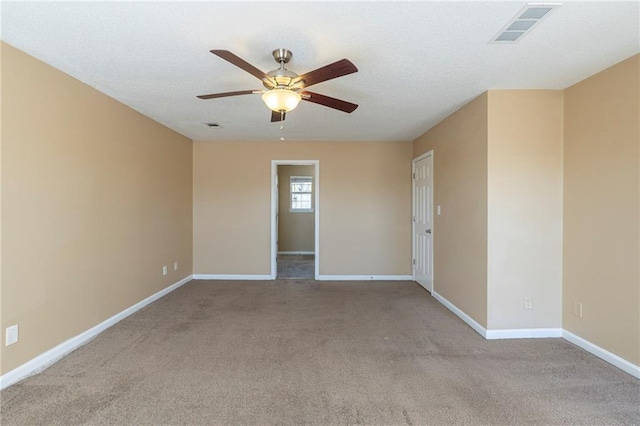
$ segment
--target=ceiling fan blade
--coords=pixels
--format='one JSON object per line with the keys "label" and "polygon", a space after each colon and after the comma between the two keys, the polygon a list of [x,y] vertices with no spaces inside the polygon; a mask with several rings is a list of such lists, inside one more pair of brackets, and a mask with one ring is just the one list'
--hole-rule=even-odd
{"label": "ceiling fan blade", "polygon": [[354,73],[358,71],[357,67],[347,59],[343,59],[333,63],[309,72],[298,77],[296,81],[304,80],[304,87],[306,87],[349,74]]}
{"label": "ceiling fan blade", "polygon": [[305,92],[307,91],[301,93],[303,100],[321,105],[348,113],[352,112],[359,107],[358,105],[345,101],[327,96],[311,92]]}
{"label": "ceiling fan blade", "polygon": [[204,99],[210,99],[217,98],[234,96],[252,94],[257,92],[253,90],[245,90],[243,91],[238,91],[221,93],[202,95],[197,96],[197,98]]}
{"label": "ceiling fan blade", "polygon": [[262,80],[264,78],[270,79],[268,75],[259,69],[240,58],[231,52],[226,50],[216,50],[210,50],[210,52],[219,57],[225,60],[249,73],[253,75],[257,78]]}
{"label": "ceiling fan blade", "polygon": [[286,113],[282,113],[274,111],[272,111],[271,118],[271,122],[275,122],[284,121],[286,117]]}

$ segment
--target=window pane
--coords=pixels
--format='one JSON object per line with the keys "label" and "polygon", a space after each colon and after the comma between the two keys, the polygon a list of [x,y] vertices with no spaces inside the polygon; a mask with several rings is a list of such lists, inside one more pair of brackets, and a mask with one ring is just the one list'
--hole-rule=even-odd
{"label": "window pane", "polygon": [[312,190],[312,183],[310,182],[295,182],[291,184],[291,191],[294,192],[311,192]]}
{"label": "window pane", "polygon": [[294,209],[311,209],[311,194],[292,194],[292,201],[291,208]]}

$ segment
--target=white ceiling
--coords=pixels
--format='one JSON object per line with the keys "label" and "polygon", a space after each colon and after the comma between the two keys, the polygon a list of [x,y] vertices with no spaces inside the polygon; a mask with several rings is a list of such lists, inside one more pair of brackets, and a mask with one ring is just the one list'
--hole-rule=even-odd
{"label": "white ceiling", "polygon": [[[294,52],[288,69],[300,74],[343,58],[349,58],[360,72],[312,86],[313,91],[359,104],[357,111],[347,114],[304,101],[286,117],[284,137],[294,140],[411,141],[474,97],[489,89],[562,89],[640,51],[640,2],[566,2],[516,44],[491,44],[487,43],[527,2],[187,2],[2,2],[1,39],[65,72],[184,135],[194,140],[274,140],[282,136],[278,123],[269,123],[270,112],[257,94],[203,101],[195,97],[200,94],[263,88],[259,80],[208,52],[212,49],[227,49],[264,71],[277,68],[270,51],[283,47]],[[219,122],[220,129],[209,129],[204,122]]]}

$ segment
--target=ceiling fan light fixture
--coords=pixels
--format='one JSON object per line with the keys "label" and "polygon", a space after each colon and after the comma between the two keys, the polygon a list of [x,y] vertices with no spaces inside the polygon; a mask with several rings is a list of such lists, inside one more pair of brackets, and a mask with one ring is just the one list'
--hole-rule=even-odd
{"label": "ceiling fan light fixture", "polygon": [[265,103],[272,111],[279,112],[288,112],[294,109],[298,104],[302,98],[299,93],[288,89],[274,89],[265,92],[262,96],[262,98]]}

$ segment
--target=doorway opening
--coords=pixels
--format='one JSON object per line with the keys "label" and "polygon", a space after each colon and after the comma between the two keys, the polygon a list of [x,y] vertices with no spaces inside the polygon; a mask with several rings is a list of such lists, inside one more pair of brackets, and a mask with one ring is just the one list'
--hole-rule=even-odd
{"label": "doorway opening", "polygon": [[319,160],[273,160],[271,182],[272,191],[271,218],[271,279],[317,279],[319,271]]}

